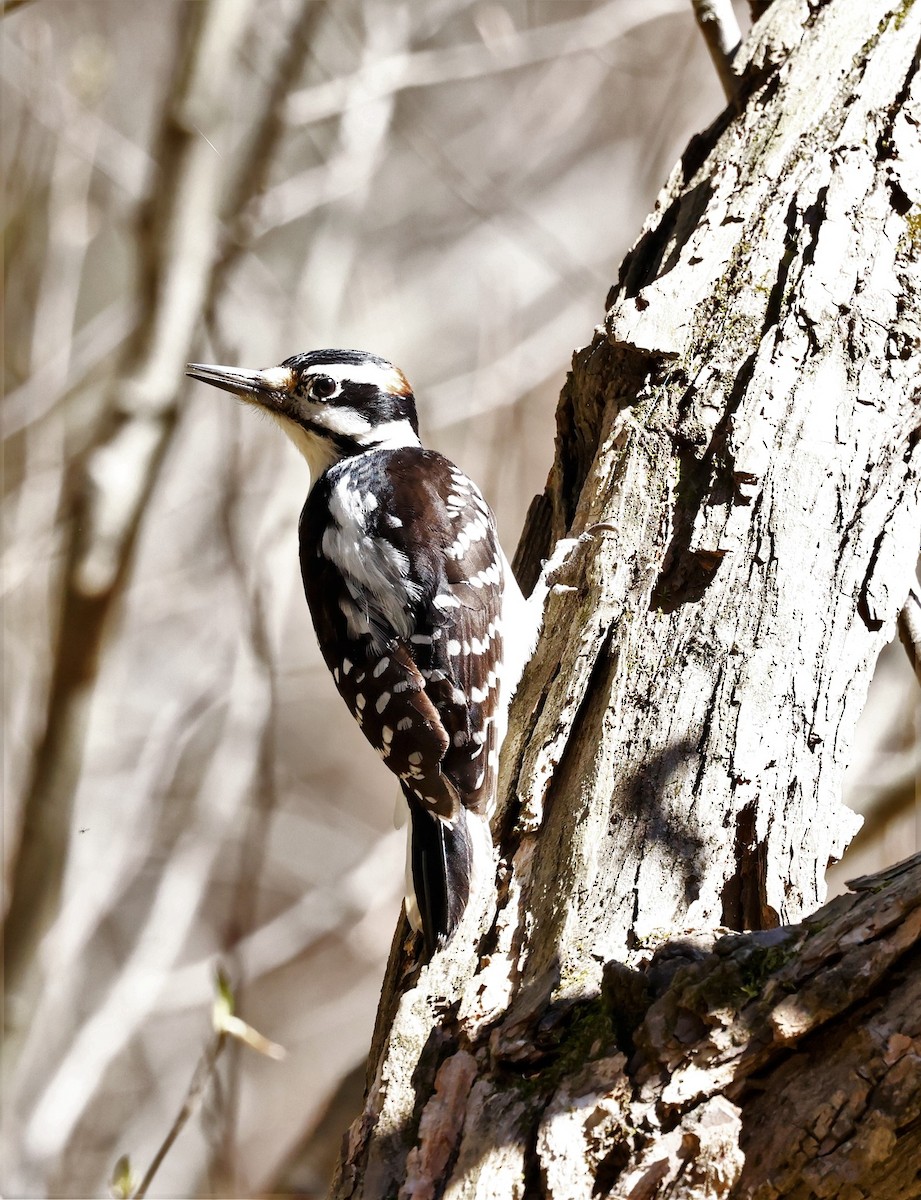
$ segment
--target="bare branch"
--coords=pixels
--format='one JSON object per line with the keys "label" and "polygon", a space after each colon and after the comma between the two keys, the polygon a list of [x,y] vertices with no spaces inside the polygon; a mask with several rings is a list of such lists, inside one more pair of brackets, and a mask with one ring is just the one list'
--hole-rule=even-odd
{"label": "bare branch", "polygon": [[253,201],[264,193],[270,168],[282,137],[287,129],[287,102],[290,91],[298,81],[311,47],[317,27],[328,10],[324,0],[302,0],[301,7],[282,40],[283,46],[278,63],[271,74],[272,83],[260,114],[253,123],[253,133],[242,155],[225,212],[226,228],[223,250],[215,268],[210,291],[212,309],[228,271],[244,249],[252,243],[254,232],[249,209]]}
{"label": "bare branch", "polygon": [[[100,172],[133,199],[139,182],[157,165],[146,149],[120,131],[112,122],[106,119],[99,107],[88,107],[85,96],[77,95],[52,73],[42,76],[42,88],[35,88],[36,64],[11,37],[3,46],[4,84],[13,88],[26,101],[31,118],[48,131],[77,157],[84,157]],[[61,121],[60,108],[67,106],[67,120]],[[22,4],[32,0],[20,0]]]}
{"label": "bare branch", "polygon": [[337,115],[359,95],[362,103],[403,90],[480,77],[578,53],[594,52],[653,20],[683,11],[683,0],[612,0],[607,4],[583,17],[544,25],[534,30],[495,40],[489,45],[472,43],[439,50],[405,52],[374,60],[350,75],[342,75],[299,92],[290,100],[290,117],[293,124],[306,124]]}
{"label": "bare branch", "polygon": [[0,415],[4,437],[10,437],[43,419],[108,356],[118,350],[136,326],[136,309],[120,297],[87,321],[70,341],[51,343],[49,357],[34,369],[29,378],[3,398]]}
{"label": "bare branch", "polygon": [[523,395],[560,371],[560,356],[559,347],[572,323],[573,317],[580,307],[578,301],[562,305],[545,320],[535,324],[520,340],[500,355],[483,362],[473,370],[434,383],[428,388],[425,424],[428,429],[445,429],[515,404]]}
{"label": "bare branch", "polygon": [[742,39],[740,29],[730,0],[692,0],[695,16],[728,101],[734,101],[738,90],[738,77],[731,66]]}
{"label": "bare branch", "polygon": [[[318,328],[324,323],[333,328],[341,322],[349,283],[359,252],[356,215],[375,203],[372,182],[386,156],[388,140],[392,132],[396,100],[394,92],[365,96],[354,75],[348,77],[349,95],[336,131],[335,148],[330,160],[337,174],[349,181],[349,196],[327,213],[325,220],[312,238],[300,284],[290,312],[302,314]],[[408,51],[412,34],[409,13],[381,0],[366,0],[362,7],[363,41],[360,61],[365,64],[402,58]],[[322,300],[318,302],[315,280],[324,277]],[[331,171],[333,188],[339,182]]]}
{"label": "bare branch", "polygon": [[83,595],[98,596],[109,592],[123,562],[124,549],[136,527],[164,443],[182,369],[205,298],[218,226],[217,210],[225,169],[207,134],[223,120],[219,100],[230,83],[239,41],[244,31],[252,0],[236,0],[232,3],[203,5],[179,89],[167,118],[172,159],[162,166],[154,226],[155,260],[148,283],[154,296],[143,326],[143,343],[125,378],[119,380],[117,405],[121,418],[110,438],[94,449],[87,470],[91,485],[84,538],[75,572],[76,587]]}
{"label": "bare branch", "polygon": [[121,577],[174,422],[175,395],[209,279],[218,222],[217,209],[223,182],[223,165],[205,134],[220,124],[252,0],[213,0],[190,8],[180,34],[185,51],[161,130],[161,170],[153,205],[138,338],[113,387],[114,420],[104,423],[87,455],[85,491],[75,525],[59,638],[65,651],[58,662],[48,701],[44,735],[36,752],[6,927],[8,986],[24,995],[35,978],[34,944],[55,910],[65,862],[70,790],[60,783],[77,775],[82,750],[89,681],[93,679],[109,605]]}

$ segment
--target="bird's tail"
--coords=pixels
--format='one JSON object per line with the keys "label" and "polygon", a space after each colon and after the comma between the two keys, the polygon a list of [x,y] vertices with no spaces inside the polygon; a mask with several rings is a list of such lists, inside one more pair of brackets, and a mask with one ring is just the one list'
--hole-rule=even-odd
{"label": "bird's tail", "polygon": [[476,892],[492,859],[492,842],[487,819],[462,807],[454,823],[443,821],[422,805],[409,789],[403,788],[410,814],[410,828],[407,858],[407,884],[406,909],[411,924],[422,931],[428,956],[451,939],[471,898]]}

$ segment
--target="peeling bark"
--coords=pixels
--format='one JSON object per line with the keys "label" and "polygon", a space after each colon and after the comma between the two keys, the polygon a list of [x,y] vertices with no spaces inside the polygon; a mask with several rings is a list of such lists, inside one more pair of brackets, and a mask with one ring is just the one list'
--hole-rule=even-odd
{"label": "peeling bark", "polygon": [[921,8],[905,2],[775,0],[735,59],[740,101],[688,147],[622,268],[591,346],[577,353],[559,406],[557,452],[545,495],[534,505],[517,564],[528,582],[541,575],[545,631],[516,698],[504,755],[498,888],[470,910],[453,944],[420,970],[398,936],[381,1005],[364,1112],[351,1130],[333,1196],[568,1197],[917,1197],[921,1101],[917,980],[921,863],[868,883],[804,920],[822,899],[825,865],[842,853],[857,823],[840,801],[842,779],[869,677],[912,586],[921,529],[918,348],[921,341],[921,82],[918,70]]}

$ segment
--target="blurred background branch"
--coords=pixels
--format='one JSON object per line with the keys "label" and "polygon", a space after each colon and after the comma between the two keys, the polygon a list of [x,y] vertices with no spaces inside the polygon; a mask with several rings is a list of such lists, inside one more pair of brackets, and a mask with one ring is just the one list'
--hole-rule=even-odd
{"label": "blurred background branch", "polygon": [[692,0],[695,16],[727,99],[730,103],[737,96],[738,78],[733,69],[733,60],[741,43],[741,33],[731,0]]}
{"label": "blurred background branch", "polygon": [[[78,776],[87,709],[114,590],[123,572],[174,421],[176,392],[200,313],[213,252],[221,172],[201,124],[213,132],[249,8],[243,0],[212,0],[189,8],[182,26],[183,49],[160,130],[154,193],[138,246],[142,270],[138,327],[110,389],[110,397],[97,414],[82,459],[73,472],[74,514],[66,529],[65,589],[58,638],[58,655],[48,697],[44,731],[24,805],[22,839],[5,927],[8,981],[13,993],[26,998],[36,986],[24,976],[36,966],[31,950],[56,907],[64,868],[72,782]],[[75,190],[74,169],[68,171],[66,195],[57,200],[54,184],[61,167],[51,173],[49,236],[67,238],[66,248],[50,244],[45,266],[53,283],[39,287],[34,321],[32,362],[58,341],[60,330],[72,328],[86,238],[73,236],[74,216],[87,212]],[[88,189],[92,157],[77,159]],[[56,161],[70,162],[72,156],[58,143]],[[73,280],[61,269],[70,264]]]}
{"label": "blurred background branch", "polygon": [[[214,957],[227,961],[253,1024],[289,1049],[283,1065],[225,1050],[203,1107],[164,1159],[151,1195],[319,1194],[356,1093],[400,896],[403,857],[388,783],[339,704],[315,649],[292,548],[306,481],[298,459],[250,413],[206,389],[186,394],[182,371],[189,357],[264,365],[313,346],[356,345],[393,357],[415,383],[424,431],[488,491],[509,551],[551,462],[555,404],[573,348],[589,340],[613,274],[677,156],[725,105],[688,0],[441,0],[422,6],[398,0],[211,0],[127,6],[115,0],[48,0],[4,6],[2,72],[6,285],[3,432],[4,893],[7,957],[3,1194],[101,1195],[118,1153],[148,1162],[179,1107],[200,1045]],[[846,873],[853,876],[917,847],[917,689],[900,646],[882,658],[850,794],[874,831]]]}
{"label": "blurred background branch", "polygon": [[921,595],[918,587],[913,587],[899,616],[898,629],[900,638],[908,656],[909,661],[917,679],[921,684]]}
{"label": "blurred background branch", "polygon": [[2,7],[0,7],[0,16],[5,16],[23,7],[27,4],[32,2],[32,0],[3,0]]}

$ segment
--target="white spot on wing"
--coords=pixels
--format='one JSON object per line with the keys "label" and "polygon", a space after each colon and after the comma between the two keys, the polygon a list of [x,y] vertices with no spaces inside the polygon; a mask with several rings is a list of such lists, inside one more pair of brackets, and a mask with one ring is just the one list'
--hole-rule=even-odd
{"label": "white spot on wing", "polygon": [[445,551],[448,558],[459,559],[469,548],[474,543],[483,540],[489,533],[489,524],[484,516],[478,515],[475,519],[464,524],[458,533],[454,541]]}

